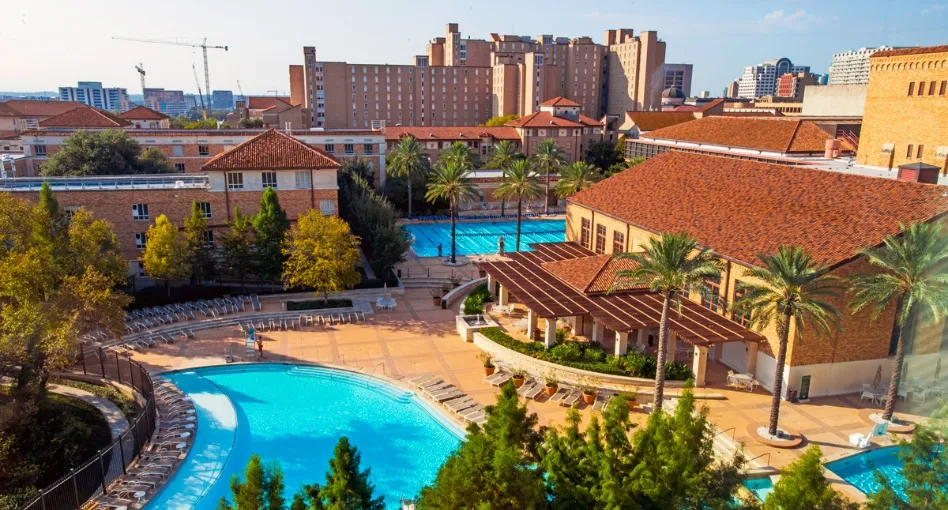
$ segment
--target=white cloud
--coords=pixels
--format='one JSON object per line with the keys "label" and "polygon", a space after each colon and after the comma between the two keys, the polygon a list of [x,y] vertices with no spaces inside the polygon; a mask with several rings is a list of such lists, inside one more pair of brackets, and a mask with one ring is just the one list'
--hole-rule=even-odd
{"label": "white cloud", "polygon": [[933,4],[928,7],[922,10],[921,13],[922,15],[926,15],[943,12],[948,8],[948,4]]}
{"label": "white cloud", "polygon": [[784,11],[783,9],[777,9],[764,16],[759,22],[763,25],[771,28],[780,27],[792,30],[797,30],[802,31],[827,21],[832,18],[818,16],[810,13],[802,9],[791,12]]}

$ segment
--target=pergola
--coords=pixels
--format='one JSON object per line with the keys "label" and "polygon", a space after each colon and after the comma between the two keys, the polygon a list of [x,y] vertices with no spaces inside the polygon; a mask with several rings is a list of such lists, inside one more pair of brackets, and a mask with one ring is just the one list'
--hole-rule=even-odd
{"label": "pergola", "polygon": [[[534,252],[509,253],[502,259],[477,264],[488,274],[491,290],[495,282],[500,284],[499,304],[508,305],[511,292],[528,310],[528,331],[535,331],[538,317],[547,319],[543,337],[547,348],[555,342],[556,319],[569,319],[575,333],[584,331],[584,318],[592,318],[591,341],[603,342],[606,328],[615,332],[615,355],[627,353],[629,334],[636,334],[636,343],[644,348],[649,330],[659,327],[664,297],[641,287],[622,287],[612,292],[606,292],[615,281],[617,272],[631,267],[631,261],[606,255],[597,255],[573,243],[543,243],[532,245]],[[742,341],[748,345],[748,361],[756,360],[757,345],[762,336],[719,314],[687,299],[682,299],[679,305],[673,307],[669,315],[669,352],[675,352],[678,338],[694,347],[693,369],[698,387],[704,385],[708,348],[722,343]]]}

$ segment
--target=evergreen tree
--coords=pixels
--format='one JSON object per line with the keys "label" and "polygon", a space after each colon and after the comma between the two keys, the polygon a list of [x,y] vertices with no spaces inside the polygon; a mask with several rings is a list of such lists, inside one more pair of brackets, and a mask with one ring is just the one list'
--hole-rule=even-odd
{"label": "evergreen tree", "polygon": [[284,256],[282,251],[283,243],[290,225],[285,211],[281,208],[276,191],[272,187],[268,187],[261,196],[259,212],[253,217],[253,225],[257,258],[257,276],[267,280],[274,280],[279,279],[283,269]]}
{"label": "evergreen tree", "polygon": [[819,447],[815,445],[809,448],[798,460],[781,470],[781,477],[774,486],[773,491],[768,497],[763,506],[764,510],[809,510],[813,509],[828,510],[855,510],[859,508],[857,504],[848,502],[833,488],[825,477],[821,459],[822,455]]}
{"label": "evergreen tree", "polygon": [[184,219],[184,233],[192,269],[192,282],[200,281],[206,279],[207,273],[213,271],[212,247],[207,245],[205,236],[208,231],[208,223],[204,213],[195,200],[192,204],[190,216]]}
{"label": "evergreen tree", "polygon": [[239,206],[235,206],[234,219],[228,223],[229,230],[221,236],[222,264],[222,269],[226,276],[240,281],[242,292],[248,275],[253,274],[255,266],[255,255],[256,255],[252,225],[249,218],[240,212]]}
{"label": "evergreen tree", "polygon": [[330,462],[330,470],[326,474],[326,483],[319,489],[318,496],[319,504],[330,510],[384,510],[384,497],[373,498],[374,485],[369,482],[370,469],[360,470],[361,455],[356,447],[351,445],[346,436],[341,436],[334,450],[334,455]]}
{"label": "evergreen tree", "polygon": [[276,461],[265,465],[257,454],[252,454],[244,471],[243,480],[237,474],[233,475],[230,484],[234,500],[233,506],[224,496],[218,501],[217,510],[285,510],[285,500],[283,496],[284,487],[282,470]]}
{"label": "evergreen tree", "polygon": [[528,414],[526,406],[519,402],[516,391],[511,383],[502,388],[496,404],[487,408],[488,420],[483,429],[475,424],[469,425],[466,441],[442,465],[433,484],[422,489],[417,508],[427,510],[481,509],[508,510],[529,510],[547,507],[542,468],[538,464],[537,448],[541,435],[535,429],[537,418],[535,414]]}

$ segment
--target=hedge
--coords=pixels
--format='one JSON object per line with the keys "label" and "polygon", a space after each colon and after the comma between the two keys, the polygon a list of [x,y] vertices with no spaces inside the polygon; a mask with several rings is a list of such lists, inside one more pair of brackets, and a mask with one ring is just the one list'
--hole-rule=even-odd
{"label": "hedge", "polygon": [[352,302],[351,299],[330,299],[327,301],[320,299],[318,300],[292,301],[287,302],[287,311],[296,311],[313,310],[333,308],[347,308],[352,306]]}

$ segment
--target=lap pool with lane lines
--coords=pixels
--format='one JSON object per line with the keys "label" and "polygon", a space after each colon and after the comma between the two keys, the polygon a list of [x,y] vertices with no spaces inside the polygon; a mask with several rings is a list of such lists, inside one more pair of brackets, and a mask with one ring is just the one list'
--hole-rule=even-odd
{"label": "lap pool with lane lines", "polygon": [[[502,235],[505,239],[505,251],[514,251],[516,240],[516,221],[489,221],[485,222],[456,223],[456,249],[459,256],[493,254],[498,252],[498,240]],[[408,225],[404,227],[410,232],[413,238],[412,250],[420,257],[438,257],[438,245],[442,245],[442,257],[450,256],[451,244],[451,223]],[[565,220],[524,220],[521,227],[521,251],[534,251],[528,245],[535,243],[565,242]]]}
{"label": "lap pool with lane lines", "polygon": [[278,460],[283,470],[287,501],[304,484],[323,483],[329,460],[339,437],[345,434],[362,455],[362,469],[370,468],[376,494],[385,495],[386,508],[399,508],[399,499],[415,497],[422,486],[432,481],[446,457],[459,446],[463,431],[448,421],[411,392],[366,376],[330,369],[299,365],[257,364],[196,369],[164,374],[193,400],[198,418],[195,441],[184,463],[172,479],[146,507],[150,510],[167,509],[213,509],[222,495],[233,501],[229,486],[232,475],[242,473],[251,454],[256,452],[264,462]]}

